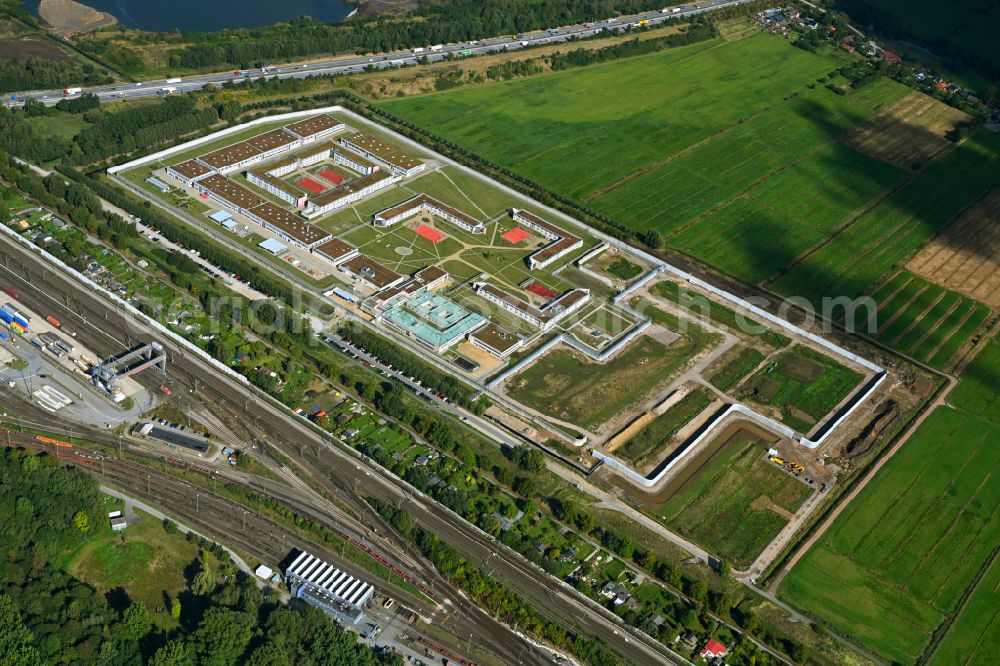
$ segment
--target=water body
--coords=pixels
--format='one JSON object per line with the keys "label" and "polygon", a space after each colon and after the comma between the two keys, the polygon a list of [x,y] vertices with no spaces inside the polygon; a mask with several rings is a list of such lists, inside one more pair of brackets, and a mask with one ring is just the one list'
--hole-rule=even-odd
{"label": "water body", "polygon": [[[85,5],[115,15],[122,27],[154,31],[167,31],[175,29],[208,32],[228,28],[255,27],[267,25],[301,16],[309,16],[323,22],[340,22],[356,9],[343,0],[80,0]],[[27,7],[37,16],[39,0],[28,0]]]}

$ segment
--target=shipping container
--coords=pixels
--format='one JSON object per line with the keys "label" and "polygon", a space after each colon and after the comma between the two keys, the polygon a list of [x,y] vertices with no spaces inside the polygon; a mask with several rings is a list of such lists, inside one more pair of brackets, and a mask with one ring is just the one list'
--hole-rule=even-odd
{"label": "shipping container", "polygon": [[5,293],[13,298],[18,299],[18,292],[12,288],[8,287],[3,287],[2,289],[4,293]]}
{"label": "shipping container", "polygon": [[61,322],[57,319],[50,315],[46,317],[46,321],[53,326],[57,328],[61,328]]}
{"label": "shipping container", "polygon": [[14,322],[19,325],[26,330],[29,328],[29,321],[24,317],[19,314],[14,314]]}
{"label": "shipping container", "polygon": [[4,309],[0,309],[0,320],[7,324],[11,324],[14,320],[12,315]]}

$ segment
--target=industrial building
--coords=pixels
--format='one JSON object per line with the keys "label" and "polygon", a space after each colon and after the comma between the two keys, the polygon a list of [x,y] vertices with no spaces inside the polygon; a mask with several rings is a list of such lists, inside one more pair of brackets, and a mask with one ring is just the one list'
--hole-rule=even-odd
{"label": "industrial building", "polygon": [[476,282],[473,286],[478,295],[538,327],[543,331],[548,331],[558,322],[584,305],[590,298],[590,290],[575,288],[553,298],[541,308],[536,307],[525,301],[491,284],[483,282]]}
{"label": "industrial building", "polygon": [[293,561],[285,572],[292,594],[310,604],[319,608],[341,622],[348,625],[359,625],[364,618],[363,610],[374,594],[374,587],[303,551]]}
{"label": "industrial building", "polygon": [[511,214],[513,220],[537,232],[552,242],[530,255],[527,259],[530,269],[536,269],[543,268],[571,252],[583,246],[582,239],[558,227],[527,211],[518,209],[512,209]]}
{"label": "industrial building", "polygon": [[340,139],[341,145],[357,152],[363,157],[389,169],[400,176],[409,177],[423,170],[427,167],[424,162],[400,152],[394,146],[384,143],[375,137],[360,132]]}
{"label": "industrial building", "polygon": [[485,225],[481,222],[459,210],[448,205],[426,194],[419,194],[397,205],[379,212],[374,216],[373,223],[375,227],[387,228],[409,218],[425,212],[443,219],[470,233],[477,234],[485,234]]}

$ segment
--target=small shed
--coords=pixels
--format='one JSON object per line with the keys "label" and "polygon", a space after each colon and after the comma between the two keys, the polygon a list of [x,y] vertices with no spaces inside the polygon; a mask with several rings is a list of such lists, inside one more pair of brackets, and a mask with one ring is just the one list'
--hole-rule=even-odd
{"label": "small shed", "polygon": [[287,246],[274,239],[268,238],[258,244],[260,248],[275,255],[279,254],[287,250]]}

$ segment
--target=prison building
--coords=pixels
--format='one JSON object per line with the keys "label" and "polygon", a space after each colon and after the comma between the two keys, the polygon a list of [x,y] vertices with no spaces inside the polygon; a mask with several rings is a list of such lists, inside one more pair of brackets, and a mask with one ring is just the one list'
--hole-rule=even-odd
{"label": "prison building", "polygon": [[355,151],[365,158],[389,169],[401,176],[408,177],[424,170],[427,166],[424,162],[402,153],[394,146],[387,144],[376,138],[360,132],[340,139],[340,144]]}
{"label": "prison building", "polygon": [[499,359],[505,359],[524,345],[524,338],[499,326],[492,322],[468,334],[468,341]]}
{"label": "prison building", "polygon": [[359,625],[364,617],[363,610],[374,594],[374,588],[371,584],[356,578],[332,565],[303,551],[293,561],[285,571],[287,581],[292,592],[296,597],[322,610],[342,622],[351,625]]}
{"label": "prison building", "polygon": [[555,297],[540,308],[536,307],[516,296],[485,282],[475,282],[474,289],[478,295],[538,327],[543,331],[548,331],[559,321],[585,304],[590,298],[590,290],[575,288]]}
{"label": "prison building", "polygon": [[411,293],[402,292],[386,303],[384,308],[376,320],[388,328],[416,342],[428,350],[440,354],[489,321],[481,315],[467,310],[457,303],[440,294],[424,289],[419,289]]}
{"label": "prison building", "polygon": [[331,151],[331,156],[335,164],[341,165],[363,175],[368,175],[379,169],[378,165],[366,159],[360,155],[342,146],[334,146]]}
{"label": "prison building", "polygon": [[292,185],[285,182],[271,174],[269,165],[249,171],[246,179],[251,183],[291,204],[299,208],[304,208],[308,200],[305,193]]}
{"label": "prison building", "polygon": [[407,277],[399,274],[365,255],[360,254],[340,264],[339,269],[354,276],[376,291],[392,288],[406,281]]}
{"label": "prison building", "polygon": [[180,181],[187,186],[191,186],[200,179],[215,173],[213,169],[195,159],[191,159],[166,168],[166,173]]}
{"label": "prison building", "polygon": [[540,234],[551,242],[529,256],[527,260],[531,269],[543,268],[584,245],[582,239],[558,227],[527,211],[518,209],[512,209],[511,214],[513,220],[517,223],[527,227]]}
{"label": "prison building", "polygon": [[250,210],[246,215],[282,239],[306,249],[311,249],[330,240],[332,234],[304,221],[297,215],[271,202],[266,202]]}
{"label": "prison building", "polygon": [[249,216],[251,210],[267,202],[264,198],[244,187],[218,174],[212,174],[201,179],[195,183],[195,188],[216,202],[236,212]]}
{"label": "prison building", "polygon": [[363,300],[360,305],[364,311],[377,316],[382,312],[388,302],[401,294],[409,294],[421,289],[432,290],[445,283],[449,276],[447,272],[435,265],[429,265],[415,272],[409,279],[390,288],[383,289]]}
{"label": "prison building", "polygon": [[395,206],[376,213],[373,222],[375,227],[386,228],[424,212],[437,216],[449,222],[470,233],[477,234],[485,234],[485,225],[481,222],[459,210],[448,205],[426,194],[419,194]]}
{"label": "prison building", "polygon": [[358,249],[349,243],[337,238],[331,238],[325,242],[314,247],[312,252],[321,256],[337,266],[359,255]]}
{"label": "prison building", "polygon": [[345,127],[345,123],[325,114],[320,114],[283,126],[285,130],[301,140],[305,144],[337,132],[342,131]]}
{"label": "prison building", "polygon": [[345,183],[327,191],[309,200],[302,214],[310,220],[350,204],[392,185],[400,180],[400,176],[380,171],[376,171],[370,174]]}
{"label": "prison building", "polygon": [[199,157],[198,161],[204,164],[219,174],[225,174],[242,169],[298,147],[302,144],[302,140],[282,128],[278,128],[240,142],[222,148]]}
{"label": "prison building", "polygon": [[258,169],[274,177],[283,177],[296,170],[300,164],[297,158],[300,153],[296,154],[288,157],[287,156]]}

